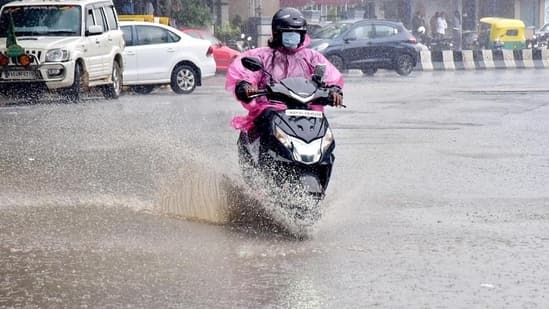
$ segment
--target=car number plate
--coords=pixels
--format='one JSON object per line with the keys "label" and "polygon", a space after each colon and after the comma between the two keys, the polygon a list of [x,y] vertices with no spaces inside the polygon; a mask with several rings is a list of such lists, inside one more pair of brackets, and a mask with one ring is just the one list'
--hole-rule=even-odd
{"label": "car number plate", "polygon": [[16,80],[32,80],[37,78],[37,75],[35,71],[26,71],[23,70],[19,71],[5,71],[3,74],[5,79]]}
{"label": "car number plate", "polygon": [[301,110],[297,109],[295,110],[286,110],[286,115],[289,116],[302,117],[321,118],[323,117],[323,113],[319,111],[305,110]]}

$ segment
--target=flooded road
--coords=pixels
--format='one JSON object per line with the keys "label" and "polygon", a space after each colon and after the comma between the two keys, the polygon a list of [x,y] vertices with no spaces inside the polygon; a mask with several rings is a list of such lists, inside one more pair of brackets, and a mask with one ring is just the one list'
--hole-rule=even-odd
{"label": "flooded road", "polygon": [[478,72],[418,72],[407,78],[382,73],[372,77],[348,77],[345,92],[346,109],[326,111],[336,138],[336,162],[324,205],[326,212],[312,238],[298,241],[266,226],[250,223],[226,224],[227,197],[223,188],[241,185],[236,152],[237,132],[228,127],[231,117],[244,111],[223,89],[223,76],[210,79],[191,95],[177,96],[165,90],[146,96],[126,95],[116,102],[91,98],[80,104],[5,105],[0,110],[0,307],[17,307],[270,308],[444,307],[465,308],[545,308],[549,306],[549,179],[549,128],[548,71],[541,70]]}

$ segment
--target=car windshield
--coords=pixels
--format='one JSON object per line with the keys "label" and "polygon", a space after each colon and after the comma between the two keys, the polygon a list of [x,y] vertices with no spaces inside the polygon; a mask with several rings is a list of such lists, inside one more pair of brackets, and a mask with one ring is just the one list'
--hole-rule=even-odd
{"label": "car windshield", "polygon": [[318,39],[332,39],[337,37],[342,33],[346,31],[351,25],[351,23],[334,23],[336,24],[331,24],[327,25],[315,34],[313,38]]}
{"label": "car windshield", "polygon": [[36,35],[45,36],[79,36],[81,31],[80,25],[81,15],[81,10],[79,6],[69,5],[38,5],[34,6],[20,6],[5,8],[0,15],[0,37],[5,37],[12,20],[16,36],[32,36]]}

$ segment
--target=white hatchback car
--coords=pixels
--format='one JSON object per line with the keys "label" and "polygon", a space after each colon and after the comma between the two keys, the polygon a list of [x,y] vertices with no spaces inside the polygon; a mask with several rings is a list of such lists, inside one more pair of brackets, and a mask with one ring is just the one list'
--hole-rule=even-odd
{"label": "white hatchback car", "polygon": [[156,86],[169,84],[174,92],[178,94],[187,94],[192,92],[197,86],[201,86],[203,78],[215,75],[216,65],[213,55],[213,49],[209,41],[193,38],[172,27],[158,23],[131,21],[121,21],[120,25],[123,32],[126,45],[124,52],[124,66],[123,85],[128,86],[136,92],[142,94],[150,93]]}

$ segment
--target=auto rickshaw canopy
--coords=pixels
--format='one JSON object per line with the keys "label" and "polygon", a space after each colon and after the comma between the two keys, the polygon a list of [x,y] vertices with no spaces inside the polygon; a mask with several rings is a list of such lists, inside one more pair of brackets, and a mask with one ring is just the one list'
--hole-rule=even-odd
{"label": "auto rickshaw canopy", "polygon": [[481,23],[486,25],[489,27],[481,26],[479,36],[485,31],[489,31],[489,33],[484,33],[486,41],[486,47],[493,48],[499,45],[503,48],[508,49],[520,49],[525,47],[526,40],[525,33],[525,25],[523,21],[518,19],[491,17],[485,17],[480,19]]}

